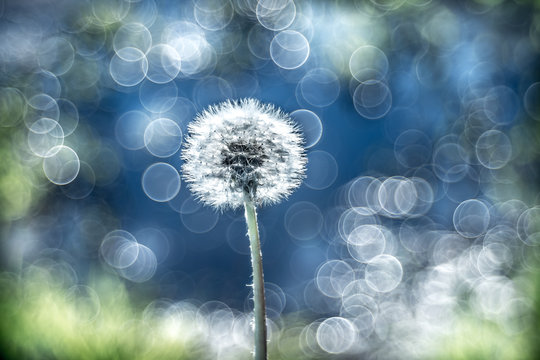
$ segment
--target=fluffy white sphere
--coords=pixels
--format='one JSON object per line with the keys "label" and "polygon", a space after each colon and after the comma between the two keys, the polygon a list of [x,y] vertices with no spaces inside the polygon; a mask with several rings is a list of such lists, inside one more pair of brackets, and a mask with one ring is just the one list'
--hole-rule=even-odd
{"label": "fluffy white sphere", "polygon": [[189,132],[181,156],[184,161],[182,168],[183,176],[191,191],[204,203],[221,209],[239,207],[243,205],[244,191],[248,192],[256,204],[261,205],[273,204],[290,195],[292,191],[300,185],[305,173],[306,158],[303,146],[303,140],[297,127],[285,113],[271,105],[263,104],[253,98],[237,101],[227,101],[209,108],[198,115],[188,128]]}

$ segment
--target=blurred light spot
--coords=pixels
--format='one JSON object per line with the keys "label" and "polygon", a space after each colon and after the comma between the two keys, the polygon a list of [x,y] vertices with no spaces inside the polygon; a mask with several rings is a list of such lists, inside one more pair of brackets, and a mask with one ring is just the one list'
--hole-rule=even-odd
{"label": "blurred light spot", "polygon": [[144,171],[142,178],[142,186],[145,193],[152,200],[159,202],[165,202],[170,200],[178,194],[181,186],[180,176],[175,168],[168,164],[160,162],[151,165]]}
{"label": "blurred light spot", "polygon": [[143,24],[137,23],[128,23],[121,26],[116,32],[113,39],[113,47],[118,56],[127,61],[133,61],[132,55],[128,53],[119,51],[127,47],[137,49],[143,53],[147,53],[152,44],[152,36],[149,30]]}
{"label": "blurred light spot", "polygon": [[501,243],[492,243],[485,245],[478,255],[477,264],[479,272],[485,277],[507,273],[512,266],[512,255],[509,248],[505,245]]}
{"label": "blurred light spot", "polygon": [[408,179],[400,177],[391,177],[384,180],[378,190],[379,203],[384,215],[391,217],[401,217],[406,215],[414,208],[418,195],[416,188],[414,183]]}
{"label": "blurred light spot", "polygon": [[164,232],[154,228],[145,228],[137,231],[135,234],[138,243],[146,246],[153,251],[156,257],[157,263],[161,263],[166,260],[170,250],[169,240]]}
{"label": "blurred light spot", "polygon": [[348,204],[352,207],[361,207],[368,208],[369,206],[367,199],[367,191],[368,187],[375,178],[367,176],[362,176],[357,178],[351,183],[349,187],[347,196]]}
{"label": "blurred light spot", "polygon": [[338,354],[346,352],[351,348],[356,340],[356,330],[353,324],[347,319],[340,317],[331,317],[322,322],[317,329],[316,337],[319,345],[326,353]]}
{"label": "blurred light spot", "polygon": [[[132,256],[133,253],[137,252],[135,259],[132,263],[125,267],[118,269],[119,274],[130,281],[140,283],[150,280],[156,271],[157,265],[156,257],[151,249],[143,245],[135,243],[129,249],[125,249],[122,253],[131,253],[128,257]],[[137,250],[133,250],[133,246],[137,248]]]}
{"label": "blurred light spot", "polygon": [[285,227],[288,233],[294,238],[302,241],[311,240],[318,236],[323,224],[323,216],[319,208],[314,203],[302,201],[294,204],[289,207],[285,214]]}
{"label": "blurred light spot", "polygon": [[144,144],[148,151],[154,156],[163,158],[168,157],[176,153],[180,148],[182,141],[182,132],[177,124],[172,120],[165,118],[161,118],[152,121],[146,128],[144,134]]}
{"label": "blurred light spot", "polygon": [[62,148],[59,146],[63,145],[64,139],[64,133],[62,127],[55,120],[47,118],[41,118],[32,124],[29,129],[27,139],[28,145],[31,151],[36,155],[40,157],[49,157],[54,155]]}
{"label": "blurred light spot", "polygon": [[38,56],[37,60],[41,68],[50,72],[58,76],[66,73],[70,69],[73,64],[74,58],[74,51],[73,47],[69,41],[61,37],[51,37],[44,40],[40,45]]}
{"label": "blurred light spot", "polygon": [[520,239],[526,244],[532,246],[540,245],[540,207],[532,207],[532,208],[525,210],[519,217],[516,225],[518,234]]}
{"label": "blurred light spot", "polygon": [[340,310],[340,315],[351,320],[356,329],[358,335],[364,338],[368,337],[374,330],[375,318],[377,314],[377,308],[378,306],[375,300],[369,295],[362,293],[357,293],[343,298],[342,306]]}
{"label": "blurred light spot", "polygon": [[344,290],[349,283],[355,280],[355,274],[353,269],[344,260],[330,260],[320,266],[317,272],[316,283],[319,290],[328,297],[339,298],[342,296]]}
{"label": "blurred light spot", "polygon": [[202,203],[198,201],[192,196],[188,196],[183,202],[178,212],[181,214],[192,214],[196,212],[201,209],[202,205]]}
{"label": "blurred light spot", "polygon": [[375,46],[370,45],[366,45],[360,47],[354,51],[349,60],[349,69],[352,76],[361,83],[370,80],[382,80],[386,75],[389,67],[388,60],[384,52]]}
{"label": "blurred light spot", "polygon": [[[174,48],[181,60],[182,74],[186,76],[192,76],[204,70],[211,69],[215,66],[216,61],[216,55],[214,49],[206,40],[203,31],[198,25],[185,21],[177,21],[168,25],[162,32],[162,42]],[[175,64],[175,57],[173,53],[169,55],[171,64]]]}
{"label": "blurred light spot", "polygon": [[154,46],[145,54],[148,61],[148,70],[146,75],[147,79],[157,84],[162,84],[170,82],[177,77],[181,69],[181,59],[176,49],[166,44],[159,44]]}
{"label": "blurred light spot", "polygon": [[144,136],[145,131],[151,120],[146,114],[140,111],[130,111],[121,115],[116,122],[115,129],[115,135],[118,142],[125,148],[129,150],[137,150],[145,147]]}
{"label": "blurred light spot", "polygon": [[416,168],[428,164],[431,157],[431,151],[432,145],[431,140],[424,132],[414,129],[410,129],[401,133],[394,142],[394,152],[397,160],[404,166],[408,168]]}
{"label": "blurred light spot", "polygon": [[460,155],[463,151],[461,147],[457,143],[449,142],[440,142],[436,146],[433,155],[433,171],[440,180],[447,182],[455,182],[461,180],[466,176],[468,169],[468,164],[464,162]]}
{"label": "blurred light spot", "polygon": [[303,109],[298,109],[300,110],[293,111],[290,115],[293,120],[298,124],[302,132],[305,144],[304,145],[305,149],[310,148],[316,145],[322,137],[323,129],[322,123],[320,119],[316,114],[309,110]]}
{"label": "blurred light spot", "polygon": [[498,86],[490,89],[483,99],[485,113],[492,122],[497,125],[507,125],[513,123],[520,107],[520,102],[518,97],[513,90],[506,86]]}
{"label": "blurred light spot", "polygon": [[110,61],[109,70],[111,76],[115,82],[122,86],[129,87],[137,85],[144,79],[147,74],[148,68],[148,61],[144,53],[139,50],[140,49],[130,47],[119,49]]}
{"label": "blurred light spot", "polygon": [[426,214],[430,209],[434,201],[434,192],[432,186],[425,179],[417,177],[410,178],[414,186],[416,194],[416,198],[413,207],[409,210],[408,215],[412,217],[417,217]]}
{"label": "blurred light spot", "polygon": [[469,240],[457,234],[452,232],[452,233],[441,234],[439,239],[436,242],[433,248],[432,253],[432,257],[433,261],[436,265],[445,263],[455,258],[460,255],[468,248],[470,244]]}
{"label": "blurred light spot", "polygon": [[169,110],[174,106],[178,94],[178,90],[176,85],[173,81],[166,84],[156,84],[150,81],[146,80],[139,85],[139,98],[142,105],[150,112],[159,114]]}
{"label": "blurred light spot", "polygon": [[479,161],[483,166],[489,169],[499,169],[505,166],[512,157],[512,146],[507,135],[497,130],[488,130],[479,137],[476,146],[476,154]]}
{"label": "blurred light spot", "polygon": [[373,225],[367,224],[365,225],[361,225],[355,228],[349,235],[346,240],[347,242],[347,247],[351,256],[356,260],[363,263],[366,263],[377,255],[381,255],[384,251],[386,244],[385,236],[379,225]]}
{"label": "blurred light spot", "polygon": [[61,94],[62,88],[61,84],[57,76],[50,72],[45,70],[39,70],[32,74],[29,80],[29,86],[26,87],[24,91],[27,98],[42,93],[46,94],[54,98],[59,98]]}
{"label": "blurred light spot", "polygon": [[73,181],[78,175],[80,167],[80,162],[77,153],[69,147],[61,145],[51,148],[43,161],[43,169],[46,176],[51,182],[57,185],[65,185]]}
{"label": "blurred light spot", "polygon": [[383,82],[376,80],[368,80],[359,84],[356,88],[353,95],[353,103],[357,112],[362,116],[368,119],[378,119],[384,117],[389,111],[392,105],[392,95],[388,86]]}
{"label": "blurred light spot", "polygon": [[32,97],[27,101],[29,106],[27,115],[24,119],[27,127],[30,127],[37,120],[41,118],[48,118],[53,120],[58,121],[60,116],[60,111],[57,102],[53,98],[46,94],[39,94]]}
{"label": "blurred light spot", "polygon": [[473,238],[481,235],[487,231],[490,221],[490,215],[489,210],[483,202],[475,199],[471,199],[463,202],[455,209],[453,217],[453,223],[456,230],[459,234],[467,238]]}
{"label": "blurred light spot", "polygon": [[275,35],[270,44],[270,55],[275,64],[284,69],[289,70],[295,69],[303,65],[309,57],[310,49],[309,43],[305,37],[297,31],[291,30],[280,31],[277,35]]}
{"label": "blurred light spot", "polygon": [[293,0],[262,0],[257,2],[256,15],[259,23],[266,28],[273,31],[280,31],[285,29],[293,23],[296,15],[296,7]]}
{"label": "blurred light spot", "polygon": [[230,0],[196,0],[194,3],[194,17],[199,25],[206,30],[215,31],[224,29],[232,20],[234,13],[234,8]]}
{"label": "blurred light spot", "polygon": [[66,99],[58,99],[57,103],[59,110],[59,114],[58,123],[63,128],[64,136],[68,136],[73,133],[76,129],[78,125],[79,121],[79,115],[77,107],[70,101]]}
{"label": "blurred light spot", "polygon": [[313,38],[314,34],[313,17],[309,15],[305,8],[302,9],[303,13],[297,10],[295,18],[293,22],[288,28],[288,29],[297,31],[303,34],[310,42]]}
{"label": "blurred light spot", "polygon": [[77,200],[83,199],[89,196],[92,192],[95,186],[96,181],[94,172],[92,168],[84,161],[80,161],[80,169],[75,179],[71,182],[65,185],[61,186],[61,190],[67,197],[72,199]]}
{"label": "blurred light spot", "polygon": [[304,181],[307,187],[316,190],[321,190],[327,188],[333,184],[337,177],[338,173],[338,166],[333,156],[325,151],[317,150],[308,153],[308,162],[306,175],[307,177]]}
{"label": "blurred light spot", "polygon": [[375,257],[368,262],[365,271],[365,279],[368,285],[375,291],[383,293],[391,291],[397,287],[401,281],[403,276],[403,270],[400,262],[394,257],[390,255],[384,254]]}
{"label": "blurred light spot", "polygon": [[322,107],[328,106],[335,102],[339,94],[340,88],[338,77],[330,70],[322,68],[317,68],[309,71],[298,83],[303,99],[313,106]]}
{"label": "blurred light spot", "polygon": [[348,237],[358,226],[368,224],[379,224],[380,220],[375,215],[374,217],[374,212],[369,209],[362,207],[356,208],[350,208],[344,211],[341,215],[339,221],[339,233],[342,239],[346,242]]}
{"label": "blurred light spot", "polygon": [[475,198],[479,193],[481,184],[479,180],[479,176],[474,168],[469,168],[469,175],[460,180],[455,182],[447,182],[443,183],[441,187],[444,191],[447,198],[457,203],[460,203],[468,199]]}
{"label": "blurred light spot", "polygon": [[125,268],[133,264],[137,258],[139,249],[136,238],[130,233],[124,230],[113,230],[105,235],[101,243],[99,251],[102,258],[108,265],[116,269],[120,269]]}
{"label": "blurred light spot", "polygon": [[434,240],[438,236],[437,232],[430,231],[431,224],[430,221],[424,218],[417,219],[408,219],[402,223],[399,229],[399,240],[404,249],[412,253],[425,253],[429,248]]}

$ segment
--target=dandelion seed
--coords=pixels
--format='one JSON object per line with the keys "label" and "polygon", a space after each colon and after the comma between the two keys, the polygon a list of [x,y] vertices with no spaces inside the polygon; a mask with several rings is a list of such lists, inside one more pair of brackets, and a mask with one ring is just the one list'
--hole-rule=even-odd
{"label": "dandelion seed", "polygon": [[237,102],[229,101],[211,107],[200,114],[188,127],[189,134],[182,152],[184,163],[182,167],[183,175],[190,189],[202,202],[220,209],[244,207],[250,245],[253,274],[255,341],[254,359],[259,360],[266,360],[267,352],[266,320],[263,270],[256,210],[256,205],[274,204],[291,194],[293,190],[299,186],[305,174],[306,156],[302,146],[303,141],[297,128],[286,114],[270,105],[264,105],[253,99],[245,99]]}
{"label": "dandelion seed", "polygon": [[227,101],[202,112],[188,127],[189,136],[186,140],[182,155],[184,162],[182,169],[183,175],[191,191],[204,203],[220,209],[241,207],[244,203],[244,190],[248,190],[256,205],[268,205],[277,203],[299,186],[304,176],[306,159],[302,145],[302,138],[297,128],[286,114],[270,105],[264,105],[253,99],[247,99],[237,102]]}

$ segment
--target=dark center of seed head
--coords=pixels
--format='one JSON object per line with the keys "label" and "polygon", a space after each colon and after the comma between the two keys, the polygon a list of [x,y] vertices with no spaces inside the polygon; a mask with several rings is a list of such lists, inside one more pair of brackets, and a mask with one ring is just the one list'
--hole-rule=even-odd
{"label": "dark center of seed head", "polygon": [[264,153],[263,148],[261,145],[254,142],[248,142],[239,141],[228,143],[226,148],[222,152],[223,159],[222,164],[228,167],[231,171],[231,176],[236,186],[237,186],[253,194],[255,193],[258,180],[256,169],[260,167],[268,157]]}

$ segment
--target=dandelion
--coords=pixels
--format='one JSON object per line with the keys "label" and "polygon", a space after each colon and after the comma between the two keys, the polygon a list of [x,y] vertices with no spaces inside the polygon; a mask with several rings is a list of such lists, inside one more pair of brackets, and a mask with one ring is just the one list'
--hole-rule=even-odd
{"label": "dandelion", "polygon": [[293,124],[288,115],[271,105],[265,105],[254,99],[245,99],[237,102],[227,101],[202,112],[188,127],[189,134],[182,152],[184,163],[182,167],[183,175],[190,189],[200,201],[221,210],[238,208],[244,206],[250,244],[253,275],[254,309],[255,317],[255,359],[266,359],[266,325],[264,287],[261,250],[257,220],[256,206],[275,204],[289,195],[300,185],[305,173],[306,160],[302,138],[297,127]]}
{"label": "dandelion", "polygon": [[253,99],[246,99],[239,102],[227,101],[217,106],[213,106],[198,116],[189,126],[189,135],[182,153],[184,164],[182,168],[184,176],[191,190],[202,202],[220,209],[240,207],[244,205],[244,193],[247,190],[255,205],[268,205],[276,203],[290,194],[295,188],[299,186],[304,175],[306,162],[302,145],[302,139],[296,127],[286,114],[270,105],[264,105]]}

